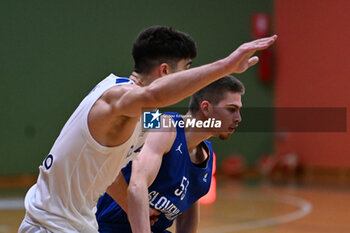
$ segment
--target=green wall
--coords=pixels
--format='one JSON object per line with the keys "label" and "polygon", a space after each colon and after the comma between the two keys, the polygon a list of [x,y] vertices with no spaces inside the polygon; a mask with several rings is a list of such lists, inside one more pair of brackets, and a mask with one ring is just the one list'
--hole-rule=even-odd
{"label": "green wall", "polygon": [[[193,1],[180,0],[176,1],[157,0],[149,1],[87,1],[2,1],[0,9],[0,23],[1,29],[0,48],[0,107],[1,111],[0,130],[0,175],[6,175],[26,173],[37,173],[39,165],[47,154],[64,124],[84,96],[101,80],[111,72],[123,76],[128,76],[132,70],[131,46],[134,39],[141,29],[155,24],[170,25],[191,35],[196,40],[199,53],[194,62],[194,67],[226,56],[240,44],[251,39],[250,26],[251,15],[255,12],[272,12],[272,0],[225,0],[213,1],[209,0]],[[265,133],[235,133],[229,142],[224,143],[214,140],[214,146],[220,163],[223,157],[235,152],[243,154],[251,165],[263,152],[272,151],[272,135]],[[245,106],[270,106],[272,102],[272,92],[269,87],[264,87],[257,80],[255,67],[243,74],[237,76],[245,83],[247,91],[243,100]],[[186,100],[177,105],[186,106]]]}

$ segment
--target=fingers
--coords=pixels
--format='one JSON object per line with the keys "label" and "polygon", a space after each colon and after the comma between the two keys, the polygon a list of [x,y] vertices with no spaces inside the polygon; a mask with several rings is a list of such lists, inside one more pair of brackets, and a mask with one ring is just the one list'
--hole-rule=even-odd
{"label": "fingers", "polygon": [[158,217],[156,216],[160,215],[160,212],[152,208],[148,209],[150,210],[150,224],[152,227],[155,223],[156,222],[158,221]]}
{"label": "fingers", "polygon": [[150,225],[152,226],[158,221],[158,217],[152,216],[150,219]]}
{"label": "fingers", "polygon": [[248,67],[250,67],[258,63],[259,59],[257,56],[255,56],[251,57],[248,61]]}
{"label": "fingers", "polygon": [[274,43],[277,39],[277,35],[273,35],[273,36],[265,38],[261,38],[263,39],[257,41],[258,44],[261,45],[265,45],[269,46]]}
{"label": "fingers", "polygon": [[271,44],[277,39],[277,35],[274,35],[270,37],[267,37],[255,40],[250,43],[261,44]]}
{"label": "fingers", "polygon": [[276,41],[277,37],[277,35],[272,35],[274,36],[259,39],[252,41],[246,44],[245,45],[244,47],[248,50],[255,50],[255,51],[259,50],[263,50],[270,46],[271,45]]}
{"label": "fingers", "polygon": [[255,53],[255,52],[261,50],[265,49],[271,45],[276,41],[277,37],[277,35],[272,35],[274,36],[259,39],[246,43],[242,45],[230,55],[228,60],[233,66],[231,73],[240,73],[244,72],[248,68],[258,63],[259,59],[257,56],[250,57]]}

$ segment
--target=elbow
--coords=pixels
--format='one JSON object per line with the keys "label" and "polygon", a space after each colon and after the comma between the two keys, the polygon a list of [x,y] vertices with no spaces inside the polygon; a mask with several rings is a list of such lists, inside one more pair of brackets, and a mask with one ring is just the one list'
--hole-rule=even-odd
{"label": "elbow", "polygon": [[137,194],[142,192],[146,190],[147,190],[147,186],[145,184],[136,182],[130,182],[130,183],[127,190],[128,194],[128,196],[132,197],[137,196]]}
{"label": "elbow", "polygon": [[132,196],[135,195],[140,188],[138,187],[140,186],[134,183],[130,183],[127,190],[128,196]]}

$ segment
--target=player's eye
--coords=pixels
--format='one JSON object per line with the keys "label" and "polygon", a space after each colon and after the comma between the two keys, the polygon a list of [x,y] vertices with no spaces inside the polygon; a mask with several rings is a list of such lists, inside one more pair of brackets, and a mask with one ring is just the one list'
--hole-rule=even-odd
{"label": "player's eye", "polygon": [[226,109],[231,113],[233,113],[239,110],[236,108],[229,107],[229,108]]}

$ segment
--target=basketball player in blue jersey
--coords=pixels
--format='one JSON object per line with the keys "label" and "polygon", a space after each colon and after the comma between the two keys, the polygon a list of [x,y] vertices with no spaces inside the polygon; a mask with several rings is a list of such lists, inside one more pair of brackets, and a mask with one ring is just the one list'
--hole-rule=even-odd
{"label": "basketball player in blue jersey", "polygon": [[[199,205],[198,200],[208,192],[211,180],[213,158],[211,144],[205,140],[213,136],[222,139],[227,139],[234,131],[241,119],[240,110],[242,106],[241,97],[244,93],[244,86],[240,81],[231,76],[227,76],[209,85],[193,95],[190,101],[189,112],[185,115],[190,117],[182,118],[178,113],[168,113],[171,117],[163,115],[163,119],[168,117],[172,119],[174,125],[173,130],[165,129],[161,132],[150,132],[140,154],[122,170],[122,174],[114,185],[119,190],[118,195],[110,196],[107,191],[99,200],[96,215],[100,232],[117,233],[129,233],[150,232],[149,207],[162,213],[157,216],[158,221],[152,221],[153,225],[150,230],[154,233],[165,233],[176,218],[176,232],[180,233],[191,232],[196,232],[199,221]],[[189,122],[207,122],[214,119],[221,123],[219,128],[213,128],[201,129],[182,126]],[[129,200],[125,200],[126,182],[129,183]],[[124,210],[129,210],[127,215]],[[112,199],[118,200],[118,204]]]}
{"label": "basketball player in blue jersey", "polygon": [[40,172],[36,184],[31,187],[26,195],[25,202],[26,214],[18,232],[97,232],[97,224],[94,211],[98,198],[114,181],[122,168],[133,158],[136,152],[133,148],[139,148],[143,143],[143,136],[138,123],[142,112],[142,108],[152,107],[164,107],[178,102],[201,88],[225,75],[232,73],[241,73],[258,62],[258,58],[253,55],[255,51],[265,49],[276,40],[276,36],[257,40],[244,44],[231,54],[225,58],[203,66],[187,70],[196,54],[196,47],[192,38],[186,34],[168,27],[156,26],[147,29],[140,33],[134,44],[132,51],[135,63],[135,69],[130,78],[121,78],[112,74],[100,82],[83,100],[64,126],[49,153],[39,167]]}

